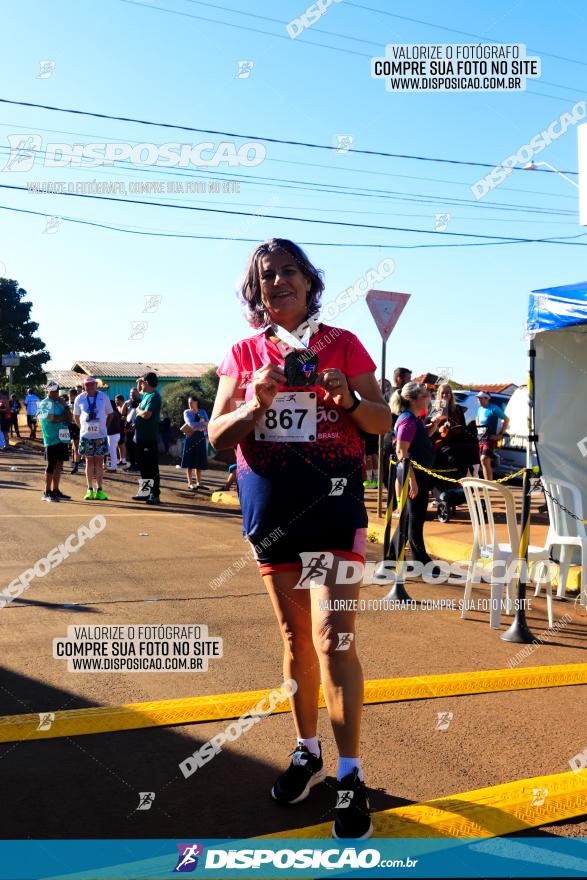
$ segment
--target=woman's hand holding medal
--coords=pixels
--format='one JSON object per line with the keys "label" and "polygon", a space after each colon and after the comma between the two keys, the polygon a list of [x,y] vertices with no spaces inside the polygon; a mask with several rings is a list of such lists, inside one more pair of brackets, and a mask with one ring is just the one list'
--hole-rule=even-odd
{"label": "woman's hand holding medal", "polygon": [[266,364],[254,373],[252,380],[252,384],[253,398],[261,409],[266,409],[270,407],[278,390],[285,382],[285,374],[282,368],[273,364]]}

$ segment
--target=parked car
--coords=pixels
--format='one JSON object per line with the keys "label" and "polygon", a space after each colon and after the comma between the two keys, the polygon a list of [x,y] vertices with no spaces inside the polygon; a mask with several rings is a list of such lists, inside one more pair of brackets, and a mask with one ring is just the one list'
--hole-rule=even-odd
{"label": "parked car", "polygon": [[[453,392],[456,402],[466,410],[466,422],[468,425],[471,421],[475,421],[479,404],[477,397],[478,390],[455,390]],[[491,402],[505,410],[510,400],[510,395],[501,393],[490,394]]]}
{"label": "parked car", "polygon": [[[504,438],[502,445],[498,450],[500,457],[500,466],[504,473],[513,473],[526,466],[528,426],[528,392],[526,386],[521,386],[515,391],[505,409],[506,414],[510,421],[507,434]],[[538,463],[535,451],[533,451],[531,465],[535,467]]]}
{"label": "parked car", "polygon": [[[494,476],[499,478],[515,472],[526,466],[527,409],[527,391],[526,387],[519,387],[512,395],[501,393],[494,393],[490,395],[491,401],[502,408],[510,420],[508,432],[495,452]],[[467,424],[475,420],[479,403],[476,390],[457,391],[453,392],[456,402],[466,410],[466,420]],[[532,464],[538,464],[534,453]],[[501,419],[497,426],[500,432],[502,424]]]}

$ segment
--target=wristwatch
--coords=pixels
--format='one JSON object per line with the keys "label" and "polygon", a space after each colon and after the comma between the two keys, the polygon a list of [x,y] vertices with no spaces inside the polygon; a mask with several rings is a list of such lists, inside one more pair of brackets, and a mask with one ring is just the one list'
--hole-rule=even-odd
{"label": "wristwatch", "polygon": [[352,404],[349,408],[342,407],[343,411],[350,413],[354,412],[359,405],[363,401],[357,395],[353,389],[349,389],[354,402]]}

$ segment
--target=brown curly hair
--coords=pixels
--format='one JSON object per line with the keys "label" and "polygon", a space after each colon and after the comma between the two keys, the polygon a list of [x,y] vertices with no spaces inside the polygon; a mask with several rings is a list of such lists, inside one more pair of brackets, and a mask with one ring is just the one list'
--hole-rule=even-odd
{"label": "brown curly hair", "polygon": [[238,294],[245,309],[245,313],[248,323],[256,329],[267,326],[271,321],[262,302],[259,269],[259,261],[261,257],[279,250],[283,250],[289,253],[298,265],[301,271],[310,281],[311,285],[307,301],[307,314],[311,315],[318,311],[320,305],[321,295],[324,289],[323,272],[315,267],[301,248],[289,239],[273,238],[259,245],[251,255]]}

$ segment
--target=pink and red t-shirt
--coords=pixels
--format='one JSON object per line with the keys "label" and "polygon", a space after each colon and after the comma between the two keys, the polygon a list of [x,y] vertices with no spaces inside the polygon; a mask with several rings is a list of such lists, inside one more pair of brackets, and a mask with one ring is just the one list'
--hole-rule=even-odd
{"label": "pink and red t-shirt", "polygon": [[[317,430],[315,442],[276,442],[256,440],[254,430],[237,445],[237,472],[244,534],[256,542],[279,526],[290,535],[327,532],[342,528],[364,528],[367,524],[363,486],[363,445],[354,419],[333,403],[325,401],[324,390],[316,385],[303,390],[317,392]],[[376,370],[376,365],[364,347],[353,333],[321,324],[310,340],[310,353],[318,355],[318,371],[337,367],[349,378]],[[284,357],[266,329],[235,344],[219,366],[218,375],[234,376],[245,389],[245,401],[252,397],[251,376],[268,362],[283,367]]]}

